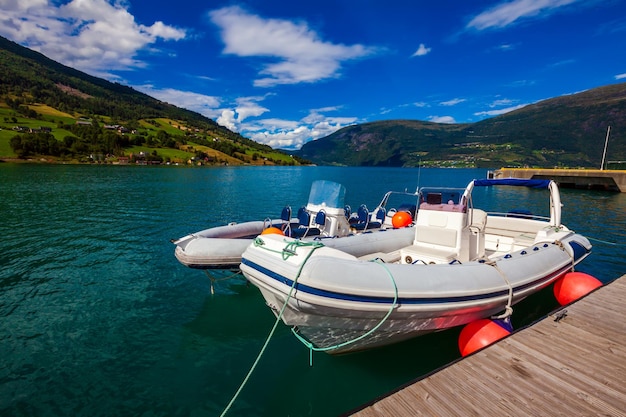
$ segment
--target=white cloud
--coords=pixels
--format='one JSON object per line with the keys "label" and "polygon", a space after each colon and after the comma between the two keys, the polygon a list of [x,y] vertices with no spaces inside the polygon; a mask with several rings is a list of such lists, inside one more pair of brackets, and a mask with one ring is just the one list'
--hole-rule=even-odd
{"label": "white cloud", "polygon": [[145,63],[136,58],[139,52],[153,44],[159,39],[168,41],[184,39],[186,35],[186,30],[173,27],[158,21],[149,26],[137,23],[133,15],[128,12],[126,3],[118,1],[112,3],[107,0],[73,0],[63,5],[47,0],[0,0],[2,12],[0,19],[0,34],[41,53],[68,66],[99,76],[115,78],[109,71],[114,70],[126,70],[144,67]]}
{"label": "white cloud", "polygon": [[521,19],[531,17],[542,17],[553,12],[558,8],[572,4],[580,0],[514,0],[507,2],[501,3],[483,12],[476,16],[467,24],[466,28],[470,29],[483,30],[493,28],[503,28]]}
{"label": "white cloud", "polygon": [[516,45],[512,44],[502,44],[494,48],[500,51],[510,51],[515,49],[516,47]]}
{"label": "white cloud", "polygon": [[617,80],[626,78],[626,73],[622,73],[624,74],[619,74],[615,76],[616,81]]}
{"label": "white cloud", "polygon": [[256,102],[264,100],[265,97],[245,97],[237,99],[237,106],[235,110],[237,114],[237,121],[241,122],[249,117],[257,117],[270,110],[266,108],[261,106]]}
{"label": "white cloud", "polygon": [[308,125],[301,121],[297,122],[277,120],[263,120],[264,130],[249,135],[252,140],[269,145],[273,148],[290,149],[299,149],[306,143],[329,135],[344,127],[356,122],[356,118],[345,118],[345,121],[353,121],[350,123],[342,123],[335,121],[322,121],[312,125]]}
{"label": "white cloud", "polygon": [[294,130],[298,128],[302,123],[301,121],[287,120],[283,119],[271,118],[267,118],[265,119],[260,119],[246,124],[245,129],[248,131],[258,131],[260,130],[265,131]]}
{"label": "white cloud", "polygon": [[466,99],[456,98],[446,101],[438,103],[443,106],[454,106],[461,103],[466,101]]}
{"label": "white cloud", "polygon": [[548,68],[557,68],[563,66],[570,65],[576,62],[576,60],[572,59],[568,59],[566,60],[558,61],[549,65],[548,64]]}
{"label": "white cloud", "polygon": [[327,107],[309,110],[309,114],[301,120],[304,122],[310,124],[314,124],[329,119],[329,117],[322,114],[328,112],[337,111],[342,108],[339,106],[327,106]]}
{"label": "white cloud", "polygon": [[451,116],[430,116],[428,119],[429,121],[437,123],[441,123],[452,124],[456,123],[455,119]]}
{"label": "white cloud", "polygon": [[219,107],[221,102],[220,98],[187,91],[176,90],[171,88],[157,89],[149,85],[134,86],[134,88],[161,101],[169,103],[179,107],[194,111],[210,118],[216,118],[220,113]]}
{"label": "white cloud", "polygon": [[495,116],[507,113],[521,108],[526,106],[526,104],[521,104],[514,106],[501,109],[500,109],[485,111],[474,113],[475,116]]}
{"label": "white cloud", "polygon": [[268,145],[273,148],[290,149],[300,149],[304,143],[327,136],[344,127],[358,122],[357,117],[335,117],[324,115],[323,112],[335,110],[339,107],[327,107],[320,109],[313,109],[304,117],[299,120],[288,120],[275,118],[255,119],[243,122],[238,119],[234,110],[224,110],[216,122],[247,137],[257,142]]}
{"label": "white cloud", "polygon": [[295,129],[286,131],[279,131],[273,132],[269,131],[265,131],[261,133],[252,134],[251,139],[257,142],[266,144],[273,148],[288,149],[299,149],[310,135],[310,130],[306,127],[302,126]]}
{"label": "white cloud", "polygon": [[236,5],[215,10],[210,13],[210,18],[220,29],[222,40],[225,45],[223,53],[244,57],[257,57],[270,58],[270,62],[266,62],[260,72],[261,77],[254,81],[254,86],[267,87],[283,84],[311,83],[325,79],[339,77],[342,62],[366,57],[375,53],[375,49],[358,44],[349,46],[340,44],[334,44],[320,39],[319,35],[302,22],[298,23],[280,19],[267,19],[248,13]]}
{"label": "white cloud", "polygon": [[495,100],[488,106],[493,107],[497,107],[501,106],[510,105],[513,101],[509,99],[498,99],[496,100]]}
{"label": "white cloud", "polygon": [[427,55],[431,50],[433,48],[428,48],[422,43],[421,43],[416,51],[413,53],[412,57],[421,56]]}
{"label": "white cloud", "polygon": [[237,125],[235,116],[235,112],[232,110],[222,110],[221,115],[215,120],[218,124],[225,127],[234,132],[237,132]]}

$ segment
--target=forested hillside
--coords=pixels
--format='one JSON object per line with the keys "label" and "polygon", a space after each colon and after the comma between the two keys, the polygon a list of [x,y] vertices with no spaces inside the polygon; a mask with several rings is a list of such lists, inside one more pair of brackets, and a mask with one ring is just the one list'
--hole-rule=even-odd
{"label": "forested hillside", "polygon": [[471,124],[442,124],[405,120],[381,121],[346,127],[326,137],[304,145],[297,155],[319,164],[333,164],[353,166],[415,166],[478,167],[524,166],[539,167],[600,167],[608,127],[612,126],[606,159],[610,168],[626,168],[626,83],[620,83],[543,101],[503,115]]}
{"label": "forested hillside", "polygon": [[100,162],[125,160],[151,163],[172,162],[202,164],[264,164],[297,165],[304,161],[250,140],[219,125],[212,120],[197,113],[162,102],[126,86],[97,78],[60,64],[0,36],[0,158],[35,158],[51,160],[94,161]]}

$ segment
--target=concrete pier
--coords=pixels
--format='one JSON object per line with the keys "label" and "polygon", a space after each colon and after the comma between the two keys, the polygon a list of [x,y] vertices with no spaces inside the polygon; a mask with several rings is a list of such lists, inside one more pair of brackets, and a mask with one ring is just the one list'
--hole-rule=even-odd
{"label": "concrete pier", "polygon": [[530,168],[502,168],[494,172],[494,178],[513,178],[536,179],[550,179],[556,181],[561,188],[593,189],[620,192],[626,192],[626,170],[605,170],[583,169],[552,169]]}

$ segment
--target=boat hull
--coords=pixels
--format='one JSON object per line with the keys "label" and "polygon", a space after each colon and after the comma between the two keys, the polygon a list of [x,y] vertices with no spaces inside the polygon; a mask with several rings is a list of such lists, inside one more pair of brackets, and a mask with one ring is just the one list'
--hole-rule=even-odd
{"label": "boat hull", "polygon": [[405,227],[393,228],[393,214],[399,210],[408,211],[411,215],[410,220],[412,225],[418,195],[414,193],[390,191],[386,193],[378,206],[370,215],[363,228],[350,214],[349,206],[344,205],[345,188],[341,184],[320,179],[312,184],[307,205],[299,208],[294,218],[290,206],[284,206],[279,220],[250,221],[209,228],[172,241],[176,245],[175,256],[185,266],[198,269],[238,270],[242,253],[251,243],[269,227],[279,228],[286,235],[299,238],[304,241],[322,241],[330,247],[335,247],[357,256],[367,254],[372,249],[384,252],[394,251],[396,245],[410,245],[414,233]]}
{"label": "boat hull", "polygon": [[428,333],[458,326],[502,312],[509,302],[509,292],[512,291],[511,306],[551,284],[588,255],[591,247],[587,239],[568,231],[554,236],[554,241],[537,244],[527,249],[489,260],[450,264],[418,265],[372,263],[329,247],[301,246],[294,250],[299,254],[277,262],[275,250],[279,252],[286,243],[271,236],[263,237],[263,246],[249,247],[243,255],[241,270],[248,280],[260,289],[268,305],[277,316],[285,306],[280,319],[318,349],[333,354],[346,353],[391,344]]}
{"label": "boat hull", "polygon": [[[263,221],[251,221],[242,223],[235,223],[211,228],[185,236],[172,242],[176,245],[175,256],[179,262],[188,267],[198,269],[238,269],[241,261],[241,255],[254,238],[262,233],[264,229],[268,227],[268,223]],[[272,227],[280,227],[281,223],[276,222]]]}
{"label": "boat hull", "polygon": [[[198,269],[221,269],[238,270],[242,259],[242,254],[258,235],[262,233],[267,224],[260,222],[250,222],[213,228],[186,236],[176,241],[175,255],[179,262],[188,267]],[[410,227],[399,229],[381,229],[340,237],[308,237],[300,240],[307,242],[320,242],[329,247],[336,248],[357,257],[363,256],[373,250],[383,253],[388,253],[408,245],[412,242],[414,230]]]}

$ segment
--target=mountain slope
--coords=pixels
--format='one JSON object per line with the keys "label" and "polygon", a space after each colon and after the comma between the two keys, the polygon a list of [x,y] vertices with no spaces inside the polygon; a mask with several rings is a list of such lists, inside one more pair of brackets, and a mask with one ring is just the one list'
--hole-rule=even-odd
{"label": "mountain slope", "polygon": [[[22,157],[45,152],[36,142],[48,142],[50,137],[19,135],[24,143],[12,142],[13,152],[8,144],[15,134],[8,134],[19,125],[36,127],[28,130],[53,129],[49,134],[58,140],[59,153],[66,157],[78,157],[98,153],[122,155],[130,153],[133,145],[145,145],[150,148],[172,148],[180,151],[180,159],[186,160],[196,155],[220,163],[284,164],[300,164],[297,159],[246,138],[225,128],[203,115],[162,102],[132,88],[94,77],[56,62],[39,53],[23,47],[0,36],[0,111],[4,116],[4,123],[0,120],[0,156],[12,156],[7,154],[12,152]],[[77,123],[82,118],[89,119],[100,131],[86,133],[68,127]],[[124,133],[124,138],[111,138],[112,132],[103,131],[104,125],[120,125],[132,133]],[[66,146],[65,142],[75,144],[78,138],[90,143],[77,147]],[[66,118],[52,117],[50,113],[63,114]],[[45,114],[37,111],[42,108],[53,109]],[[96,135],[96,138],[84,138],[88,135]],[[112,141],[116,144],[106,145]]]}
{"label": "mountain slope", "polygon": [[626,82],[597,88],[579,93],[546,100],[503,115],[471,124],[441,124],[404,120],[373,122],[344,128],[328,136],[304,145],[297,155],[319,164],[335,164],[353,166],[416,166],[420,164],[428,166],[531,166],[546,167],[563,166],[600,167],[607,128],[611,125],[611,133],[607,156],[608,161],[626,160]]}

